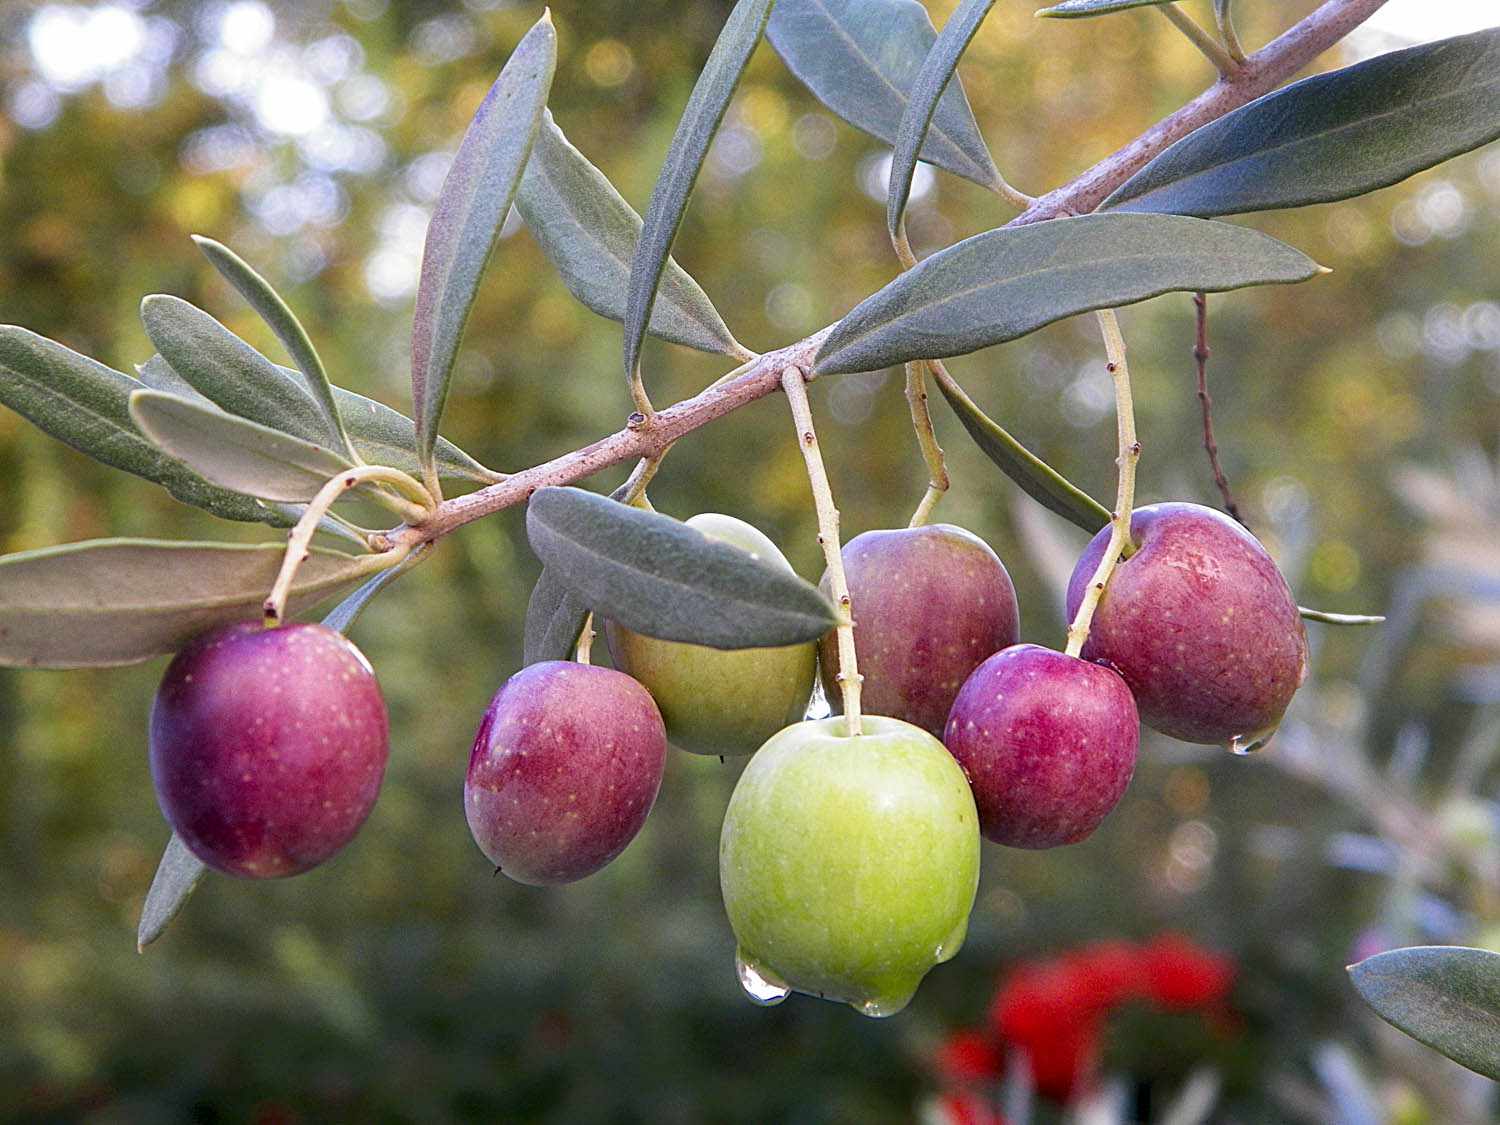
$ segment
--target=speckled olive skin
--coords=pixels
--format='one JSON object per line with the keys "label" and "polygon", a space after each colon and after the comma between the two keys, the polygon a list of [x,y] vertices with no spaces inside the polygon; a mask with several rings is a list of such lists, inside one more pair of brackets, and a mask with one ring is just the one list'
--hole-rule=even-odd
{"label": "speckled olive skin", "polygon": [[[804,718],[816,675],[816,646],[813,642],[785,647],[724,650],[645,637],[607,620],[604,632],[614,665],[644,685],[660,708],[671,745],[704,755],[745,755],[753,752],[779,729]],[[730,516],[704,512],[685,522],[712,540],[721,541],[791,572],[791,566],[773,542],[752,525]]]}
{"label": "speckled olive skin", "polygon": [[[903,719],[941,738],[951,704],[965,680],[983,659],[1018,640],[1019,622],[1015,587],[995,551],[974,534],[952,525],[936,524],[915,528],[863,532],[844,545],[842,555],[852,602],[857,663],[863,677],[862,706],[864,712]],[[838,670],[837,639],[832,632],[820,644],[819,655],[824,688],[835,713],[841,712],[841,696],[835,678]],[[828,594],[831,585],[825,572],[821,588]]]}
{"label": "speckled olive skin", "polygon": [[297,875],[327,860],[352,838],[375,804],[388,758],[388,719],[384,700],[370,665],[350,641],[324,625],[295,623],[268,630],[259,623],[242,623],[211,632],[190,643],[171,663],[158,690],[150,718],[150,765],[161,809],[184,844],[207,865],[230,875],[257,878]]}
{"label": "speckled olive skin", "polygon": [[1139,743],[1139,722],[1135,702],[1124,680],[1111,669],[1035,645],[1023,644],[1007,648],[985,660],[963,685],[948,719],[944,742],[965,771],[973,790],[984,837],[996,843],[1023,848],[1045,848],[1078,842],[1091,835],[1121,799],[1134,773]]}
{"label": "speckled olive skin", "polygon": [[720,845],[720,884],[742,962],[796,990],[846,1002],[870,1015],[890,1015],[906,1005],[929,968],[952,957],[962,945],[977,886],[980,848],[975,803],[960,768],[938,741],[924,731],[895,719],[864,715],[862,735],[850,738],[843,717],[797,723],[777,734],[751,758],[734,791],[725,816]]}
{"label": "speckled olive skin", "polygon": [[[1255,740],[1275,729],[1305,675],[1307,654],[1304,628],[1288,585],[1260,542],[1232,518],[1198,504],[1164,503],[1135,510],[1131,535],[1139,549],[1116,568],[1095,615],[1083,657],[1107,662],[1117,668],[1135,695],[1142,721],[1160,732],[1188,742],[1226,745],[1236,738]],[[1107,528],[1092,540],[1074,570],[1067,593],[1067,613],[1071,620],[1107,544]]]}
{"label": "speckled olive skin", "polygon": [[545,885],[572,882],[596,872],[618,856],[641,829],[660,789],[667,745],[659,710],[644,688],[621,671],[554,660],[527,667],[507,680],[488,706],[472,747],[463,800],[470,830],[483,853],[506,875],[524,884]]}

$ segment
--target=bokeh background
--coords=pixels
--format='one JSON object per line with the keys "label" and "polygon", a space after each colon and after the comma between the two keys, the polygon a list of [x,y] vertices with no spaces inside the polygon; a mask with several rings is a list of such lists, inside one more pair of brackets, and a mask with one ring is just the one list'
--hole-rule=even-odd
{"label": "bokeh background", "polygon": [[[1310,628],[1315,670],[1274,746],[1251,760],[1153,738],[1122,807],[1088,843],[1040,855],[989,847],[968,944],[899,1018],[879,1022],[803,997],[766,1011],[740,997],[716,880],[717,829],[739,766],[674,754],[659,804],[638,841],[607,871],[569,889],[535,890],[495,878],[468,837],[459,799],[469,741],[484,703],[519,662],[522,615],[536,571],[518,510],[470,526],[373,605],[353,634],[377,667],[393,712],[393,763],[379,805],[356,843],[319,871],[261,886],[210,877],[158,946],[135,953],[137,912],[167,835],[147,775],[144,724],[161,665],[69,673],[0,671],[0,1119],[98,1121],[898,1121],[957,1112],[931,1100],[958,1080],[933,1061],[954,1030],[983,1026],[997,977],[1084,943],[1181,933],[1236,965],[1230,1017],[1207,1030],[1191,1017],[1134,1009],[1111,1022],[1101,1050],[1103,1120],[1159,1120],[1181,1089],[1218,1090],[1214,1121],[1489,1121],[1494,1089],[1377,1023],[1346,985],[1345,964],[1392,944],[1500,944],[1495,753],[1500,749],[1500,280],[1500,152],[1492,149],[1359,201],[1246,219],[1335,269],[1316,283],[1211,297],[1212,380],[1222,457],[1250,523],[1278,556],[1304,605],[1392,615],[1381,629]],[[409,321],[425,220],[468,116],[540,6],[499,0],[242,0],[27,4],[0,2],[0,315],[128,371],[152,353],[135,313],[144,293],[185,296],[279,359],[274,340],[187,240],[194,231],[225,240],[275,281],[309,327],[336,381],[404,408]],[[764,351],[828,324],[896,272],[883,230],[883,146],[828,116],[763,45],[712,152],[676,248],[742,341]],[[974,43],[962,77],[996,159],[1013,183],[1037,193],[1063,182],[1203,87],[1209,68],[1154,12],[1067,23],[1033,20],[1030,4],[1003,0]],[[513,216],[482,289],[447,412],[446,433],[495,468],[524,467],[618,427],[627,411],[618,328],[575,304]],[[729,5],[718,0],[560,0],[555,115],[573,140],[643,209],[678,113]],[[8,552],[109,534],[246,540],[273,534],[192,512],[152,486],[95,465],[0,409],[0,548]],[[951,365],[976,400],[1095,496],[1112,493],[1112,399],[1086,317]],[[807,486],[781,402],[762,401],[679,444],[651,492],[663,512],[727,511],[761,525],[809,578],[821,570]],[[897,373],[882,371],[812,387],[846,533],[904,524],[925,483]],[[1017,581],[1025,639],[1062,644],[1061,586],[1084,537],[1035,507],[987,464],[937,399],[933,405],[955,482],[939,513],[991,541]],[[1143,443],[1140,499],[1217,500],[1201,447],[1189,297],[1178,294],[1125,311]],[[980,189],[922,171],[910,223],[926,252],[1010,217]],[[1319,61],[1320,67],[1487,22],[1479,5],[1394,2],[1380,22]],[[647,378],[659,404],[695,392],[727,364],[652,343]],[[1314,4],[1243,2],[1239,23],[1254,46]]]}

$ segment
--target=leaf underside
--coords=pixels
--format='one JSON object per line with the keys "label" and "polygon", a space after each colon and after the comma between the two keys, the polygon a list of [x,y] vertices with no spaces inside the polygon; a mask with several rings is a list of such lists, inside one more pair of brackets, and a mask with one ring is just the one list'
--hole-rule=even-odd
{"label": "leaf underside", "polygon": [[1500,27],[1384,54],[1346,68],[1309,78],[1263,97],[1186,136],[1156,157],[1103,202],[1103,209],[1213,216],[1330,202],[1377,190],[1500,137]]}
{"label": "leaf underside", "polygon": [[1500,1081],[1500,953],[1460,947],[1425,946],[1393,950],[1373,956],[1349,968],[1352,983],[1365,1001],[1386,1021],[1453,1060],[1489,1078]]}
{"label": "leaf underside", "polygon": [[[124,539],[87,541],[0,557],[0,666],[71,668],[128,664],[177,651],[187,640],[215,626],[259,617],[263,601],[276,577],[286,548],[279,544],[242,545]],[[289,600],[290,613],[297,613],[358,582],[379,564],[373,556],[360,557],[314,548],[301,567]]]}
{"label": "leaf underside", "polygon": [[835,609],[815,587],[789,572],[708,537],[671,518],[621,504],[609,498],[578,489],[548,487],[535,492],[527,509],[527,530],[532,547],[545,566],[595,612],[643,635],[725,649],[782,646],[818,639],[838,621]]}
{"label": "leaf underside", "polygon": [[822,344],[814,368],[820,375],[866,371],[914,360],[963,354],[1021,337],[1049,323],[1077,313],[1129,304],[1171,291],[1221,291],[1252,285],[1306,280],[1319,272],[1317,264],[1299,251],[1255,230],[1179,216],[1110,214],[1084,216],[989,231],[946,248],[894,280],[844,317]]}
{"label": "leaf underside", "polygon": [[655,184],[631,262],[624,326],[624,366],[627,377],[633,378],[639,369],[641,349],[667,262],[700,169],[741,76],[761,36],[774,0],[737,0],[687,101]]}
{"label": "leaf underside", "polygon": [[1171,2],[1173,0],[1063,0],[1063,2],[1037,11],[1035,15],[1039,17],[1064,19],[1093,17],[1140,7],[1155,6]]}
{"label": "leaf underside", "polygon": [[[894,143],[916,78],[937,37],[926,9],[914,0],[779,0],[766,27],[767,38],[793,72],[827,107],[850,124],[889,144]],[[960,84],[944,82],[921,151],[922,159],[988,188],[996,183],[998,174]]]}
{"label": "leaf underside", "polygon": [[102,463],[161,485],[179,500],[226,519],[289,526],[292,520],[245,495],[214,486],[142,435],[129,415],[129,396],[144,385],[137,380],[45,338],[15,326],[0,326],[0,402],[17,412],[51,436]]}
{"label": "leaf underside", "polygon": [[186,901],[208,870],[192,853],[174,832],[167,844],[144,903],[138,929],[137,947],[140,952],[157,940],[181,910]]}

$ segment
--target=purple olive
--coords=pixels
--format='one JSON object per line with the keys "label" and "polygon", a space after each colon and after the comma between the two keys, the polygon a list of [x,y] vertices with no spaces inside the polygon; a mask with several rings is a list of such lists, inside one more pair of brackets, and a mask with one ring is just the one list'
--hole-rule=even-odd
{"label": "purple olive", "polygon": [[[1273,732],[1305,675],[1307,648],[1299,611],[1283,576],[1260,542],[1232,518],[1194,503],[1163,503],[1135,510],[1131,533],[1138,550],[1118,564],[1098,606],[1082,656],[1108,662],[1119,671],[1135,695],[1142,721],[1160,732],[1188,742],[1228,745],[1240,751],[1255,748]],[[1078,562],[1068,588],[1067,613],[1071,621],[1109,539],[1107,529],[1096,536]]]}
{"label": "purple olive", "polygon": [[511,677],[489,703],[473,744],[463,796],[469,828],[481,850],[503,873],[520,882],[541,885],[572,882],[596,872],[620,854],[640,830],[654,802],[662,780],[667,742],[661,714],[648,692],[632,678],[612,669],[552,660],[531,665]]}
{"label": "purple olive", "polygon": [[[940,738],[953,700],[970,673],[984,658],[1018,640],[1019,622],[1016,595],[1010,577],[995,552],[982,539],[954,525],[938,524],[912,528],[863,532],[846,543],[842,551],[855,622],[854,635],[858,667],[863,677],[862,708],[869,713],[897,718],[920,727]],[[831,632],[820,644],[820,661],[825,691],[836,714],[841,712],[841,695],[835,679],[838,670],[837,637]],[[822,589],[830,590],[825,574]]]}
{"label": "purple olive", "polygon": [[1079,842],[1091,834],[1118,803],[1133,775],[1140,738],[1136,704],[1124,680],[1109,668],[1028,643],[1006,648],[985,660],[962,686],[948,720],[944,743],[965,770],[973,790],[983,836],[994,842],[1017,847],[1044,848]]}
{"label": "purple olive", "polygon": [[204,863],[227,874],[255,878],[297,875],[325,861],[351,840],[375,804],[388,758],[388,719],[384,700],[370,665],[350,640],[320,624],[295,623],[268,629],[257,623],[240,623],[194,639],[170,664],[156,695],[150,722],[150,764],[161,809],[184,844]]}

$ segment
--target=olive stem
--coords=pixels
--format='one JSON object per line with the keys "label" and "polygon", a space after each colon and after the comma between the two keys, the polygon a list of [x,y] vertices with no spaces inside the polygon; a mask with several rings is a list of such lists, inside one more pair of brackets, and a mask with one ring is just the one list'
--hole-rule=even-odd
{"label": "olive stem", "polygon": [[[416,495],[427,495],[414,480],[399,470],[381,466],[361,465],[344,471],[331,478],[321,487],[289,534],[288,545],[279,573],[263,606],[267,627],[278,626],[284,618],[286,602],[293,582],[299,569],[308,556],[309,547],[323,517],[337,500],[350,490],[366,482],[390,483],[402,490],[417,489]],[[404,558],[415,544],[401,542],[383,554],[392,555],[392,565]],[[412,517],[424,517],[431,514],[435,506],[429,496],[426,508],[400,502],[412,511]]]}
{"label": "olive stem", "polygon": [[1209,59],[1224,78],[1233,78],[1242,66],[1242,61],[1235,59],[1223,45],[1174,3],[1167,3],[1156,8],[1196,47]]}
{"label": "olive stem", "polygon": [[814,499],[819,532],[818,540],[823,550],[833,596],[840,613],[840,620],[836,627],[839,662],[838,680],[849,735],[857,736],[862,733],[860,702],[862,677],[858,672],[853,630],[852,605],[841,553],[839,518],[819,446],[806,390],[806,377],[801,367],[789,366],[782,371],[781,382],[790,406]]}
{"label": "olive stem", "polygon": [[[923,497],[909,522],[909,527],[920,527],[927,523],[935,506],[951,485],[943,450],[937,440],[928,404],[926,373],[930,369],[935,373],[940,361],[915,361],[905,364],[906,395],[918,445],[928,470],[929,483]],[[893,247],[904,270],[909,270],[917,264],[909,243],[903,216],[893,239]]]}
{"label": "olive stem", "polygon": [[1197,330],[1193,352],[1197,373],[1197,393],[1200,403],[1204,437],[1203,444],[1209,460],[1211,470],[1226,511],[1238,522],[1248,527],[1237,506],[1227,477],[1221,465],[1212,419],[1212,401],[1207,384],[1207,363],[1211,354],[1207,332],[1207,293],[1197,292],[1193,298],[1196,314]]}
{"label": "olive stem", "polygon": [[1093,616],[1120,557],[1129,544],[1136,469],[1142,447],[1136,437],[1133,406],[1125,346],[1114,310],[1104,309],[1097,313],[1107,355],[1107,368],[1113,380],[1116,400],[1118,453],[1118,483],[1116,504],[1110,520],[1110,536],[1104,554],[1095,570],[1068,631],[1066,654],[1078,657],[1088,636]]}
{"label": "olive stem", "polygon": [[578,640],[575,652],[575,659],[577,663],[585,665],[590,664],[592,643],[596,635],[593,625],[594,618],[591,611],[586,617]]}
{"label": "olive stem", "polygon": [[1216,1],[1214,5],[1216,21],[1221,38],[1231,58],[1242,65],[1246,60],[1246,55],[1239,37],[1232,17],[1231,6],[1227,1],[1223,2]]}

